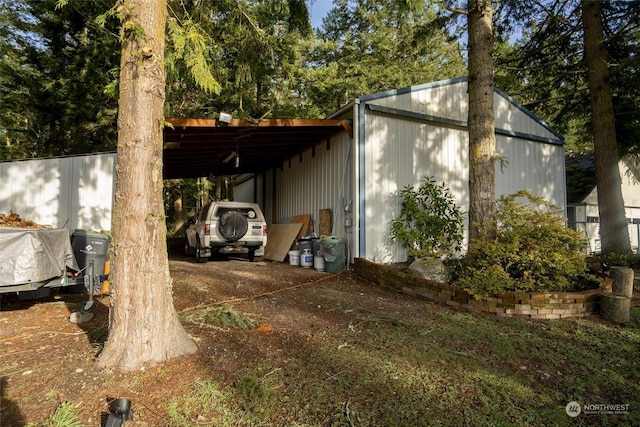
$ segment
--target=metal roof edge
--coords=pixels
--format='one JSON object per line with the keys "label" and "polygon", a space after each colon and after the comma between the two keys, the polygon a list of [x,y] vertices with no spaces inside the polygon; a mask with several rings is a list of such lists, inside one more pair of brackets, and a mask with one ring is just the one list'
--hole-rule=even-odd
{"label": "metal roof edge", "polygon": [[354,99],[352,101],[344,105],[334,112],[326,116],[325,119],[333,119],[337,118],[350,111],[356,103]]}
{"label": "metal roof edge", "polygon": [[525,107],[519,103],[513,98],[500,89],[494,86],[494,92],[501,96],[536,122],[555,135],[559,139],[560,143],[564,145],[565,141],[563,136],[549,125]]}
{"label": "metal roof edge", "polygon": [[34,157],[19,159],[1,159],[0,162],[1,163],[19,162],[37,160],[44,160],[59,159],[81,157],[85,157],[102,155],[111,154],[117,154],[117,151],[114,150],[110,151],[106,151],[87,153],[82,153],[63,155],[58,155],[42,157]]}
{"label": "metal roof edge", "polygon": [[365,102],[397,95],[409,93],[421,90],[456,84],[469,79],[466,77],[459,77],[451,79],[433,82],[410,86],[402,88],[385,91],[358,97],[361,102]]}
{"label": "metal roof edge", "polygon": [[[468,81],[468,77],[464,76],[455,78],[400,88],[362,96],[355,99],[360,102],[365,102],[392,96],[409,93],[421,90],[456,84]],[[563,136],[544,121],[499,88],[494,87],[494,91],[529,117],[553,134],[558,138],[558,143],[564,145],[565,141]],[[326,118],[330,118],[336,116],[345,112],[349,108],[353,108],[354,100]]]}

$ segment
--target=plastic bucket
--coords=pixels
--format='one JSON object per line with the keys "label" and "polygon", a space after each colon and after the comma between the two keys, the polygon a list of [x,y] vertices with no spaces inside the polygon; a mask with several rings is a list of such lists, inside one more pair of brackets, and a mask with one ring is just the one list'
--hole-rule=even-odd
{"label": "plastic bucket", "polygon": [[315,255],[319,255],[321,252],[321,247],[320,238],[312,238],[312,253],[315,257]]}
{"label": "plastic bucket", "polygon": [[290,265],[299,266],[300,264],[300,250],[293,250],[288,252]]}
{"label": "plastic bucket", "polygon": [[310,239],[306,239],[302,238],[304,239],[298,239],[297,242],[302,255],[303,253],[304,255],[305,250],[309,250],[310,253],[312,253],[312,240]]}

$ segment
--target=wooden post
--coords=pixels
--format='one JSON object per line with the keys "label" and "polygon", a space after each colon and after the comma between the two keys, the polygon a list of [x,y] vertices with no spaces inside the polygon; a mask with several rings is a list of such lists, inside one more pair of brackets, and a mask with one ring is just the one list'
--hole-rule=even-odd
{"label": "wooden post", "polygon": [[621,295],[617,295],[610,293],[605,293],[601,295],[600,304],[600,313],[603,318],[614,323],[627,323],[630,319],[630,306],[631,298]]}
{"label": "wooden post", "polygon": [[612,289],[612,293],[616,295],[621,295],[632,299],[633,293],[634,272],[632,268],[625,267],[611,267],[610,274],[613,279]]}

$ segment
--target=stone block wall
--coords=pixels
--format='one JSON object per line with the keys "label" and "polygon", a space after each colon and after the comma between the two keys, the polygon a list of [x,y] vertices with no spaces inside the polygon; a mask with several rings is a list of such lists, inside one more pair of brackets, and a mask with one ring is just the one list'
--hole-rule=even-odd
{"label": "stone block wall", "polygon": [[523,317],[535,319],[554,319],[572,317],[580,317],[598,312],[598,306],[602,289],[578,292],[526,293],[512,292],[500,294],[496,297],[483,300],[479,300],[461,288],[446,284],[428,280],[392,269],[387,266],[374,263],[364,259],[358,258],[353,265],[355,273],[382,286],[388,287],[407,294],[419,296],[435,302],[462,310],[471,311],[489,315],[509,317]]}

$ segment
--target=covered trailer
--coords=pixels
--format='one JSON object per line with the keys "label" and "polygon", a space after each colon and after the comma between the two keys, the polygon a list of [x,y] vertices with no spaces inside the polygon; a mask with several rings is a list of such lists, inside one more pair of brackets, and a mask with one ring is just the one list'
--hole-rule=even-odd
{"label": "covered trailer", "polygon": [[[69,288],[85,290],[89,293],[89,300],[80,311],[89,312],[93,307],[93,295],[96,288],[101,282],[107,279],[104,269],[104,261],[110,238],[94,236],[91,240],[86,240],[92,235],[81,230],[72,233],[67,229],[0,227],[0,296],[4,294],[15,293],[22,299],[42,298],[49,295],[51,288]],[[77,240],[72,242],[74,234]],[[81,262],[76,261],[80,258]]]}

